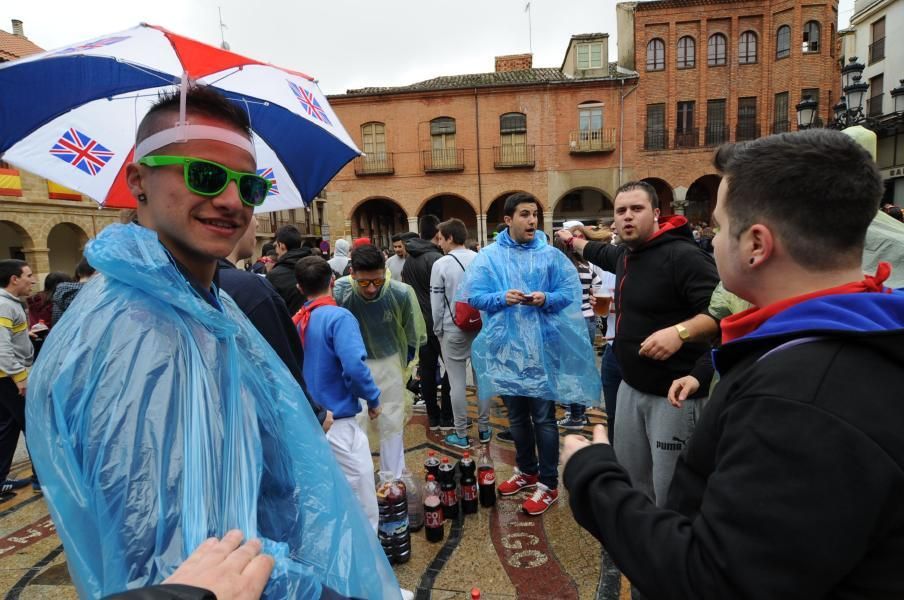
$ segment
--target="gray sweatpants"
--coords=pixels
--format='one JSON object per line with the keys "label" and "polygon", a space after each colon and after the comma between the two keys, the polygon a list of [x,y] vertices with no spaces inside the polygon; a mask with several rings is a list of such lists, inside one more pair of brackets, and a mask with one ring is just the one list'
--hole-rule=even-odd
{"label": "gray sweatpants", "polygon": [[615,423],[616,436],[614,449],[619,463],[626,469],[635,488],[645,493],[658,506],[664,506],[680,452],[684,449],[695,428],[700,400],[686,400],[680,409],[673,407],[666,398],[640,392],[623,380],[618,390]]}
{"label": "gray sweatpants", "polygon": [[[467,437],[467,402],[466,397],[467,363],[470,358],[471,345],[477,334],[454,329],[453,331],[445,331],[439,338],[444,363],[449,380],[450,388],[450,398],[456,433],[461,437]],[[478,430],[489,430],[489,400],[481,402],[478,399]]]}

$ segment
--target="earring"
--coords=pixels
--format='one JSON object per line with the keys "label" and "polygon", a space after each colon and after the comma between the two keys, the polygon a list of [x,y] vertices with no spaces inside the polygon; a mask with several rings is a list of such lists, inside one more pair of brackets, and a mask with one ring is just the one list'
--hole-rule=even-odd
{"label": "earring", "polygon": [[752,265],[756,264],[755,263],[755,258],[753,257],[752,256],[749,260],[749,264]]}
{"label": "earring", "polygon": [[137,198],[139,202],[141,202],[143,203],[147,201],[147,199],[146,195],[142,193],[143,194],[139,194]]}

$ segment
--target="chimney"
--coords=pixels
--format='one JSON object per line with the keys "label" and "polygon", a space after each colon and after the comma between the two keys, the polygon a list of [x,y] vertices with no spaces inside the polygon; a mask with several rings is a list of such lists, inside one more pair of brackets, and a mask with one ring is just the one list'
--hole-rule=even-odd
{"label": "chimney", "polygon": [[495,73],[514,71],[528,69],[532,69],[532,54],[528,54],[508,55],[495,57]]}
{"label": "chimney", "polygon": [[23,24],[21,20],[16,19],[12,19],[12,24],[13,34],[19,37],[25,38]]}

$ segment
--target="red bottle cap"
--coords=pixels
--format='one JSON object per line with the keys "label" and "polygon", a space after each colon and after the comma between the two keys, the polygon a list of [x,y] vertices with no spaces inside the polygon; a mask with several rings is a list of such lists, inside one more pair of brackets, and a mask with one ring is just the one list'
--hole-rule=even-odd
{"label": "red bottle cap", "polygon": [[433,474],[428,474],[427,479],[427,481],[435,481],[435,478]]}
{"label": "red bottle cap", "polygon": [[428,452],[428,456],[433,457],[431,456],[435,456],[436,452],[433,450],[429,450]]}
{"label": "red bottle cap", "polygon": [[449,462],[449,458],[445,456],[442,458],[442,462],[444,463],[448,463]]}
{"label": "red bottle cap", "polygon": [[481,593],[479,589],[480,588],[472,588],[471,592],[471,596],[472,600],[479,600],[480,598]]}
{"label": "red bottle cap", "polygon": [[470,454],[469,451],[465,451],[463,454],[463,458],[470,458]]}

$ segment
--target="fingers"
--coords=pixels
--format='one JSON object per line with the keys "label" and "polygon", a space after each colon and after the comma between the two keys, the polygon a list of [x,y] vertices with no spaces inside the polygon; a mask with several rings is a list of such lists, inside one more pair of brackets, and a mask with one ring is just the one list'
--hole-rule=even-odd
{"label": "fingers", "polygon": [[230,571],[240,573],[260,554],[262,546],[260,541],[256,539],[252,539],[231,552],[223,563]]}
{"label": "fingers", "polygon": [[242,572],[242,576],[248,587],[249,597],[254,598],[259,598],[262,594],[274,566],[274,559],[268,555],[258,555],[251,560]]}
{"label": "fingers", "polygon": [[606,428],[601,424],[599,424],[594,427],[593,432],[593,444],[601,443],[608,444],[609,440]]}

